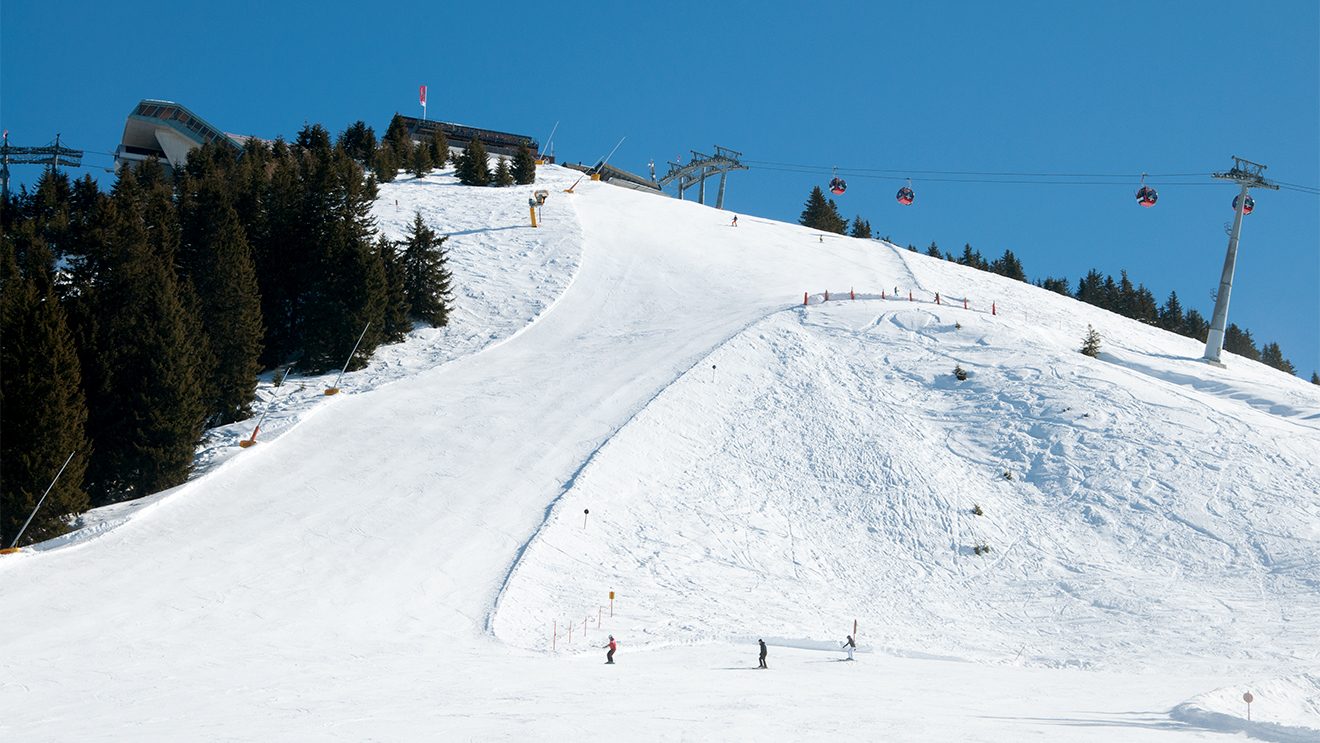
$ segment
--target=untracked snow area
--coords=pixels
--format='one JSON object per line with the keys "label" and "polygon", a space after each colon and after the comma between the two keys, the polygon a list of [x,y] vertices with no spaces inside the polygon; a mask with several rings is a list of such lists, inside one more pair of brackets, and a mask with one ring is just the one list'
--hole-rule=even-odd
{"label": "untracked snow area", "polygon": [[[1048,292],[871,241],[819,236],[815,231],[699,206],[586,181],[564,194],[580,173],[542,166],[536,187],[551,191],[540,230],[524,226],[530,189],[463,188],[446,172],[383,186],[375,212],[386,232],[400,238],[416,211],[445,234],[459,300],[451,328],[418,330],[323,396],[334,375],[262,390],[271,411],[256,446],[236,454],[253,421],[212,432],[198,478],[127,507],[78,537],[0,558],[0,740],[483,740],[1215,741],[1230,733],[1266,740],[1316,740],[1320,631],[1320,391],[1298,379],[1229,355],[1225,370],[1199,363],[1200,345]],[[1105,337],[1100,359],[1076,353],[1088,322]],[[852,663],[835,648],[857,620],[862,648]],[[617,665],[604,666],[601,646],[611,632],[622,641]],[[756,638],[770,643],[770,669],[756,670]],[[1251,722],[1232,700],[1256,692]]]}

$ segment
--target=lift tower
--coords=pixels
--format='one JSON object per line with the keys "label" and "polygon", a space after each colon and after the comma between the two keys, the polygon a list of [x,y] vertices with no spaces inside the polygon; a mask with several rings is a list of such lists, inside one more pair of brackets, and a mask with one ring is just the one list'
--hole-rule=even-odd
{"label": "lift tower", "polygon": [[1236,202],[1235,216],[1230,233],[1228,246],[1207,340],[1204,361],[1222,366],[1220,359],[1227,323],[1228,310],[1242,221],[1249,198],[1249,189],[1253,187],[1278,190],[1279,186],[1266,180],[1263,176],[1266,166],[1233,156],[1234,166],[1230,171],[1212,174],[1214,178],[1234,181],[1240,185],[1241,190]]}
{"label": "lift tower", "polygon": [[44,147],[23,147],[10,145],[6,129],[0,148],[0,197],[7,202],[9,190],[9,165],[14,164],[35,164],[46,165],[53,171],[58,167],[80,167],[83,151],[61,146],[59,133],[53,145]]}

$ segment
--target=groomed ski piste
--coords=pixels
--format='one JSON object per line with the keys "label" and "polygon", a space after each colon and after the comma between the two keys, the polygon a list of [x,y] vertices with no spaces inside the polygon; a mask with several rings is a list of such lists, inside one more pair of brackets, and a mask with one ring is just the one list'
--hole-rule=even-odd
{"label": "groomed ski piste", "polygon": [[[263,384],[257,409],[270,411],[253,447],[238,449],[256,419],[207,433],[195,479],[169,492],[91,513],[72,535],[0,559],[0,739],[17,741],[498,740],[710,740],[1067,741],[1320,740],[1320,387],[1226,353],[1226,369],[1201,363],[1202,345],[1033,287],[872,241],[838,237],[745,215],[731,228],[730,213],[583,180],[576,171],[542,165],[535,187],[464,188],[446,171],[383,185],[375,214],[383,230],[400,237],[416,212],[444,234],[457,287],[455,320],[445,329],[419,329],[323,396],[335,375]],[[527,197],[538,187],[550,190],[539,230],[527,225]],[[1098,359],[1076,352],[1089,323],[1104,339]],[[856,623],[860,651],[853,663],[837,648]],[[620,640],[616,666],[602,665],[607,634]],[[769,670],[757,670],[757,638],[769,643]]]}

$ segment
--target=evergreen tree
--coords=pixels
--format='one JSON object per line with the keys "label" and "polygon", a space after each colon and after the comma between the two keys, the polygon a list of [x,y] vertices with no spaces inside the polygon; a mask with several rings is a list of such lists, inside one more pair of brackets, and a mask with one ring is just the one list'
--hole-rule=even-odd
{"label": "evergreen tree", "polygon": [[92,314],[97,317],[92,344],[82,356],[89,411],[88,432],[93,448],[87,471],[88,490],[95,505],[143,496],[184,482],[191,468],[195,446],[199,442],[205,411],[198,376],[201,340],[183,302],[171,265],[159,251],[166,241],[151,232],[159,218],[148,205],[153,179],[140,184],[131,171],[124,170],[110,199],[106,232],[106,269],[99,285],[86,296]]}
{"label": "evergreen tree", "polygon": [[338,138],[338,146],[342,147],[347,154],[364,168],[370,167],[377,149],[377,140],[373,129],[360,120],[358,120],[349,126]]}
{"label": "evergreen tree", "polygon": [[956,260],[959,264],[982,270],[989,270],[989,265],[978,251],[975,251],[969,244],[965,244],[964,250],[962,256]]}
{"label": "evergreen tree", "polygon": [[498,161],[496,171],[494,175],[494,182],[496,186],[502,187],[506,187],[514,185],[515,181],[509,162],[506,158],[502,157]]}
{"label": "evergreen tree", "polygon": [[1072,296],[1068,279],[1065,277],[1056,278],[1052,277],[1045,277],[1038,285],[1047,290],[1052,291],[1067,296]]}
{"label": "evergreen tree", "polygon": [[527,185],[535,182],[536,170],[535,158],[529,148],[524,146],[519,148],[514,158],[513,165],[513,175],[516,183],[520,185]]}
{"label": "evergreen tree", "polygon": [[855,238],[871,239],[872,235],[872,229],[869,221],[863,220],[858,214],[854,219],[851,226],[850,235]]}
{"label": "evergreen tree", "polygon": [[432,149],[428,146],[418,146],[413,148],[411,158],[409,165],[409,170],[415,177],[420,178],[429,173],[432,168]]}
{"label": "evergreen tree", "polygon": [[810,228],[844,235],[848,224],[839,213],[836,204],[830,199],[825,198],[820,188],[816,186],[812,190],[806,203],[804,210],[800,216],[799,223]]}
{"label": "evergreen tree", "polygon": [[1131,318],[1136,318],[1136,293],[1135,289],[1125,269],[1120,271],[1120,278],[1114,296],[1114,303],[1110,309],[1124,316]]}
{"label": "evergreen tree", "polygon": [[1088,324],[1088,329],[1083,341],[1082,347],[1079,349],[1082,354],[1092,357],[1098,357],[1101,345],[1101,338],[1098,332],[1092,326]]}
{"label": "evergreen tree", "polygon": [[456,174],[463,185],[476,186],[486,186],[490,184],[491,178],[488,161],[489,157],[483,143],[480,138],[474,136],[465,150],[460,161],[457,161]]}
{"label": "evergreen tree", "polygon": [[1104,280],[1101,274],[1093,267],[1079,282],[1075,297],[1079,300],[1097,306],[1104,306],[1105,301]]}
{"label": "evergreen tree", "polygon": [[1101,292],[1101,307],[1112,312],[1117,312],[1120,305],[1120,293],[1119,286],[1113,279],[1112,275],[1106,275]]}
{"label": "evergreen tree", "polygon": [[371,210],[375,190],[358,167],[339,150],[314,150],[303,167],[305,196],[303,225],[304,235],[310,242],[305,254],[312,256],[309,272],[312,280],[304,284],[300,302],[303,313],[300,368],[312,371],[323,371],[339,367],[367,323],[371,323],[349,367],[359,369],[385,334],[386,280],[381,256],[375,248],[376,232]]}
{"label": "evergreen tree", "polygon": [[306,288],[321,257],[312,243],[323,238],[321,226],[315,223],[305,223],[304,219],[325,220],[327,216],[324,209],[315,214],[309,206],[313,203],[305,193],[305,168],[312,158],[301,156],[278,139],[270,154],[270,174],[263,188],[262,205],[257,230],[249,232],[261,303],[261,313],[265,328],[261,363],[267,367],[274,367],[288,360],[300,346]]}
{"label": "evergreen tree", "polygon": [[1241,329],[1235,323],[1230,323],[1224,334],[1223,349],[1258,362],[1261,358],[1260,352],[1257,348],[1249,330]]}
{"label": "evergreen tree", "polygon": [[1159,308],[1152,292],[1141,284],[1138,284],[1133,296],[1132,310],[1134,319],[1149,325],[1157,325],[1159,318]]}
{"label": "evergreen tree", "polygon": [[942,256],[941,252],[936,243],[937,242],[932,241],[932,242],[926,251],[926,255],[936,258],[940,258]]}
{"label": "evergreen tree", "polygon": [[384,326],[383,341],[388,342],[397,342],[403,340],[412,328],[409,305],[405,287],[405,272],[401,255],[395,243],[382,235],[377,239],[376,250],[384,269],[386,284],[386,298],[384,314]]}
{"label": "evergreen tree", "polygon": [[[51,254],[34,232],[34,225],[27,221],[9,226],[0,237],[0,370],[0,408],[0,482],[0,546],[9,546],[70,453],[76,452],[23,535],[24,546],[57,536],[65,531],[63,516],[85,510],[89,503],[83,484],[89,449],[85,436],[87,413],[76,349],[63,310],[53,291]],[[17,263],[17,242],[26,242],[27,266],[21,271]]]}
{"label": "evergreen tree", "polygon": [[205,388],[210,394],[207,405],[212,424],[223,424],[246,418],[250,413],[250,404],[255,398],[256,376],[260,369],[261,342],[264,334],[256,275],[250,248],[238,216],[226,196],[226,189],[219,173],[202,175],[200,182],[188,176],[180,179],[181,230],[180,262],[182,275],[191,282],[198,296],[200,321],[214,359]]}
{"label": "evergreen tree", "polygon": [[378,181],[386,183],[391,182],[396,178],[400,167],[400,162],[395,155],[394,150],[387,146],[381,146],[376,150],[372,163],[372,171]]}
{"label": "evergreen tree", "polygon": [[438,127],[433,131],[430,145],[431,147],[431,156],[433,167],[438,168],[443,168],[450,159],[450,152],[448,140],[443,130]]}
{"label": "evergreen tree", "polygon": [[443,246],[448,236],[439,236],[425,225],[420,214],[416,213],[410,236],[403,244],[402,260],[404,280],[404,290],[411,316],[436,327],[445,326],[448,321],[449,308],[448,304],[452,277],[446,265],[446,258]]}
{"label": "evergreen tree", "polygon": [[405,164],[411,162],[414,145],[413,139],[401,115],[396,112],[392,118],[385,135],[382,137],[381,144],[392,151],[395,157],[395,162]]}
{"label": "evergreen tree", "polygon": [[1185,315],[1183,325],[1180,331],[1182,335],[1195,339],[1201,342],[1206,342],[1209,330],[1209,324],[1201,314],[1195,308],[1187,310]]}
{"label": "evergreen tree", "polygon": [[1296,375],[1296,370],[1292,363],[1283,356],[1280,345],[1276,342],[1264,345],[1261,350],[1261,361],[1270,366],[1290,374]]}
{"label": "evergreen tree", "polygon": [[1174,332],[1181,332],[1184,324],[1184,317],[1182,308],[1175,291],[1171,291],[1163,307],[1159,309],[1157,320],[1160,327],[1166,330]]}
{"label": "evergreen tree", "polygon": [[1320,385],[1320,373],[1313,371],[1311,378],[1311,383],[1316,385]]}
{"label": "evergreen tree", "polygon": [[1025,282],[1026,278],[1025,272],[1020,262],[1016,257],[1011,250],[1006,249],[1003,255],[992,263],[989,268],[991,272],[1013,279]]}

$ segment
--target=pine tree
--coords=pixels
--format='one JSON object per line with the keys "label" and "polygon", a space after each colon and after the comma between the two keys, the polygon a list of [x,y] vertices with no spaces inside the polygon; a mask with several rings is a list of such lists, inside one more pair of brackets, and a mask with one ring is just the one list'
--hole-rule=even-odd
{"label": "pine tree", "polygon": [[519,148],[514,158],[513,165],[513,175],[516,183],[520,185],[527,185],[535,182],[536,170],[535,158],[528,147],[524,146]]}
{"label": "pine tree", "polygon": [[431,171],[432,167],[432,148],[428,146],[418,146],[413,148],[411,158],[409,165],[409,171],[417,178],[421,178]]}
{"label": "pine tree", "polygon": [[1258,362],[1261,358],[1260,352],[1257,348],[1249,330],[1241,329],[1235,323],[1230,323],[1224,334],[1223,349]]}
{"label": "pine tree", "polygon": [[1134,319],[1149,325],[1158,325],[1159,310],[1153,293],[1142,284],[1138,284],[1134,292],[1130,310]]}
{"label": "pine tree", "polygon": [[200,182],[188,177],[180,179],[181,230],[180,263],[181,274],[191,282],[198,296],[200,321],[215,361],[209,370],[207,409],[213,424],[223,424],[247,418],[254,395],[264,332],[257,281],[250,248],[238,216],[229,202],[221,173],[202,174]]}
{"label": "pine tree", "polygon": [[978,251],[975,251],[970,244],[965,244],[964,250],[962,256],[956,260],[959,264],[982,270],[989,270],[989,265]]}
{"label": "pine tree", "polygon": [[101,284],[88,293],[91,313],[98,318],[91,345],[82,355],[89,409],[88,433],[93,445],[87,473],[88,490],[95,505],[142,496],[184,482],[191,468],[195,446],[199,442],[205,411],[199,378],[201,339],[183,301],[171,265],[152,243],[161,243],[160,236],[150,234],[157,217],[147,205],[150,193],[128,170],[124,170],[114,190],[107,215],[107,263]]}
{"label": "pine tree", "polygon": [[937,242],[932,241],[932,242],[926,251],[926,255],[936,258],[941,258],[942,256],[941,252],[936,243]]}
{"label": "pine tree", "polygon": [[383,337],[387,286],[382,258],[375,248],[376,232],[371,210],[375,189],[356,165],[340,151],[318,150],[306,168],[306,208],[303,229],[314,243],[308,254],[320,256],[312,262],[311,276],[301,300],[304,316],[301,337],[302,360],[299,367],[311,371],[323,371],[339,367],[365,326],[367,330],[348,368],[361,368]]}
{"label": "pine tree", "polygon": [[1320,373],[1313,371],[1311,378],[1311,383],[1316,385],[1320,385]]}
{"label": "pine tree", "polygon": [[384,329],[383,339],[386,343],[402,341],[413,327],[410,318],[410,308],[405,288],[405,273],[401,254],[394,242],[382,235],[377,239],[376,250],[384,269],[386,284],[386,300],[384,314]]}
{"label": "pine tree", "polygon": [[480,138],[474,136],[465,150],[456,172],[462,184],[472,186],[486,186],[490,184],[491,178],[487,152]]}
{"label": "pine tree", "polygon": [[263,187],[262,202],[257,229],[249,232],[261,303],[261,313],[265,328],[261,361],[265,367],[274,367],[288,360],[300,346],[306,287],[321,257],[311,243],[322,238],[320,225],[305,223],[305,219],[326,220],[325,213],[313,214],[308,210],[312,201],[305,191],[304,164],[312,162],[312,158],[299,155],[278,139],[270,154],[270,174]]}
{"label": "pine tree", "polygon": [[1045,277],[1038,285],[1047,290],[1052,291],[1067,296],[1072,296],[1068,279],[1064,277],[1057,278],[1053,277]]}
{"label": "pine tree", "polygon": [[360,120],[350,125],[339,137],[337,144],[362,167],[366,168],[371,165],[377,149],[377,140],[373,129]]}
{"label": "pine tree", "polygon": [[991,272],[1013,279],[1025,282],[1026,278],[1025,272],[1020,262],[1016,257],[1011,250],[1006,249],[1003,255],[992,263],[989,268]]}
{"label": "pine tree", "polygon": [[851,237],[857,238],[868,239],[872,238],[872,229],[869,221],[862,220],[859,214],[853,220],[850,232]]}
{"label": "pine tree", "polygon": [[1285,358],[1278,343],[1276,342],[1264,345],[1261,350],[1261,362],[1270,366],[1290,374],[1296,374],[1296,370],[1292,363]]}
{"label": "pine tree", "polygon": [[372,161],[372,171],[379,182],[387,183],[395,180],[400,169],[400,162],[392,149],[387,146],[381,146],[376,151]]}
{"label": "pine tree", "polygon": [[1125,317],[1136,318],[1135,310],[1136,302],[1135,289],[1124,268],[1121,272],[1115,296],[1115,304],[1110,308]]}
{"label": "pine tree", "polygon": [[1182,307],[1175,291],[1171,291],[1169,296],[1164,305],[1158,312],[1158,323],[1161,328],[1174,332],[1180,332],[1184,324],[1184,317]]}
{"label": "pine tree", "polygon": [[402,260],[404,279],[404,290],[411,316],[436,327],[445,326],[448,321],[449,308],[448,304],[452,277],[446,265],[446,258],[443,246],[448,236],[439,236],[422,222],[421,214],[417,213],[409,236],[403,244]]}
{"label": "pine tree", "polygon": [[506,187],[514,185],[515,181],[509,162],[505,157],[499,158],[493,180],[495,185],[501,187]]}
{"label": "pine tree", "polygon": [[1098,332],[1092,326],[1088,324],[1088,329],[1083,341],[1082,347],[1079,349],[1082,354],[1092,357],[1098,357],[1101,345],[1101,338]]}
{"label": "pine tree", "polygon": [[382,137],[381,144],[392,151],[395,157],[395,162],[405,164],[411,162],[412,151],[414,147],[413,139],[401,115],[396,112],[392,118],[385,135]]}
{"label": "pine tree", "polygon": [[1104,279],[1097,269],[1092,268],[1078,283],[1078,287],[1075,296],[1078,300],[1097,306],[1104,306],[1105,301],[1104,286]]}
{"label": "pine tree", "polygon": [[[87,412],[76,348],[61,305],[54,294],[50,253],[36,236],[31,221],[8,227],[0,238],[0,370],[0,401],[4,414],[0,418],[0,530],[0,546],[9,546],[70,453],[77,451],[29,525],[20,544],[26,545],[57,536],[66,530],[63,516],[84,511],[89,503],[83,484],[89,450],[85,435]],[[16,260],[16,242],[24,242],[28,265],[21,271]]]}
{"label": "pine tree", "polygon": [[799,223],[812,229],[844,234],[847,227],[847,223],[838,212],[837,206],[833,201],[825,198],[820,188],[816,186],[812,190],[799,219]]}
{"label": "pine tree", "polygon": [[431,147],[431,155],[433,167],[438,168],[443,168],[450,159],[450,152],[448,140],[443,130],[438,127],[432,132]]}
{"label": "pine tree", "polygon": [[1209,330],[1209,324],[1199,312],[1195,308],[1187,310],[1184,318],[1183,325],[1179,332],[1183,335],[1197,340],[1201,342],[1206,342]]}

